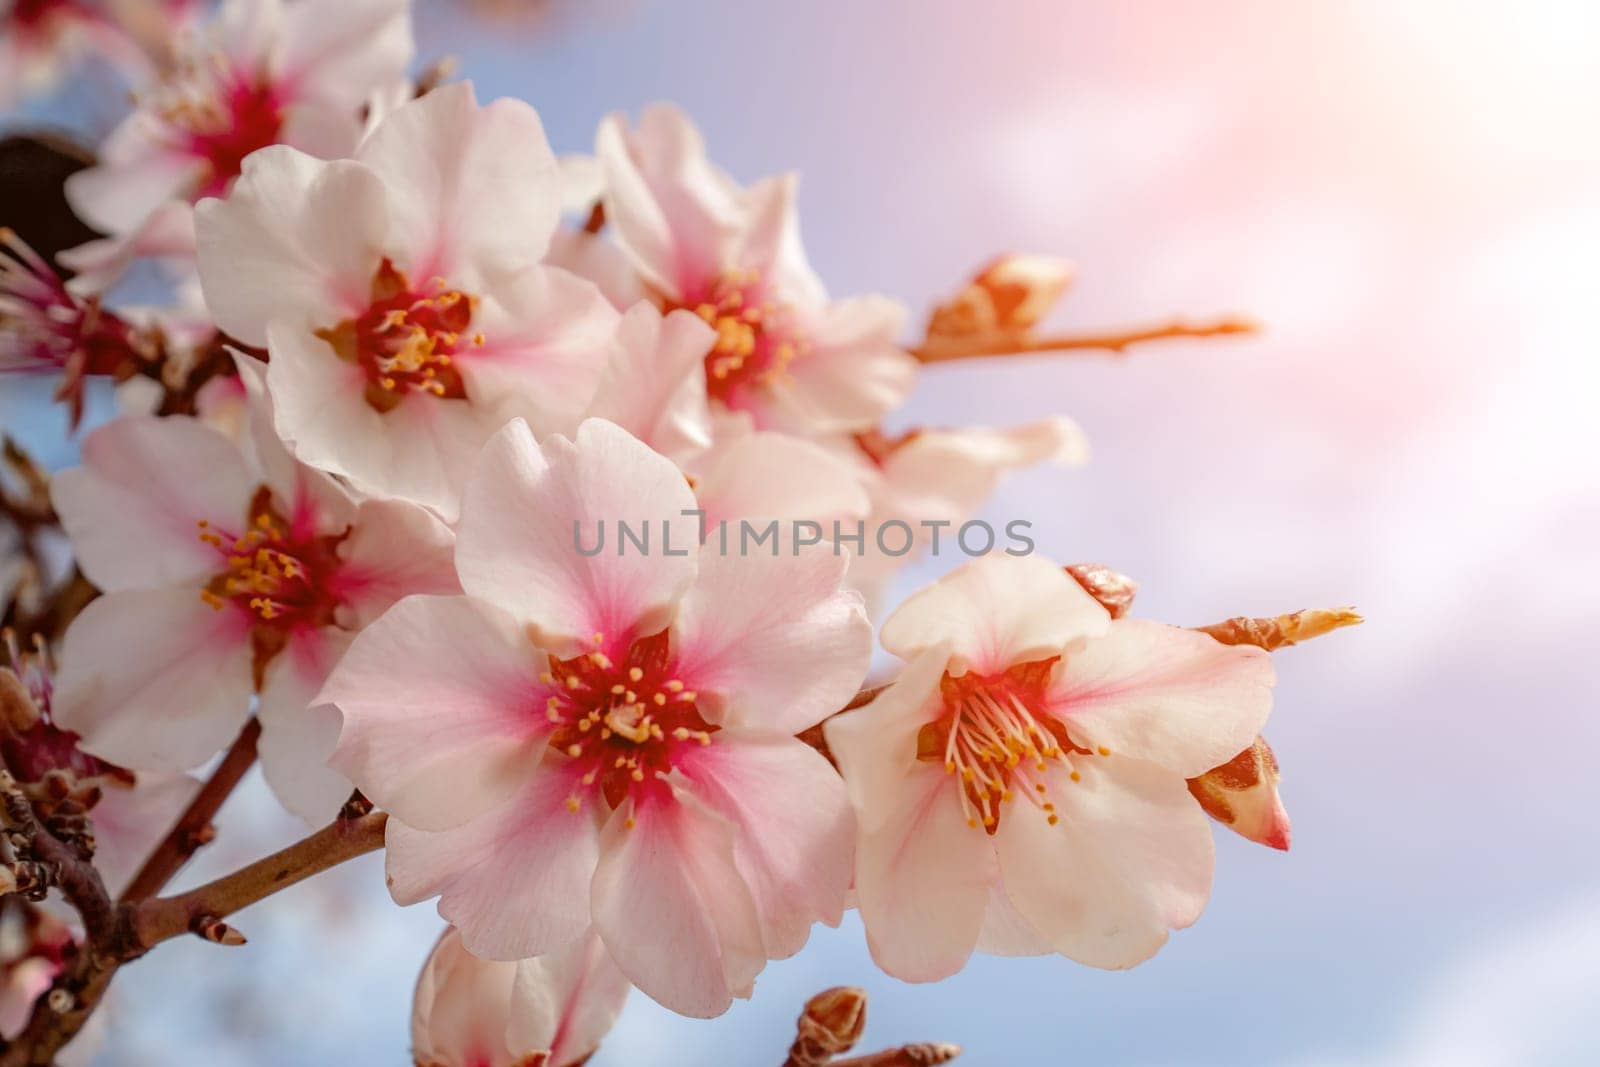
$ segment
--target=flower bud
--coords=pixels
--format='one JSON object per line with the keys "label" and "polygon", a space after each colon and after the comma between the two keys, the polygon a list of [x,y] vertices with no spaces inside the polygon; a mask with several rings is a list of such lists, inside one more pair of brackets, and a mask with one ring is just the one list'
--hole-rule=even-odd
{"label": "flower bud", "polygon": [[955,297],[935,308],[928,330],[929,338],[949,339],[1001,333],[1022,334],[1032,329],[1063,294],[1075,275],[1075,268],[1067,261],[1054,256],[1008,253],[991,262]]}
{"label": "flower bud", "polygon": [[1339,628],[1360,624],[1364,619],[1354,608],[1344,607],[1333,609],[1309,609],[1269,618],[1234,617],[1219,623],[1197,628],[1223,644],[1234,645],[1251,645],[1271,651],[1320,636]]}
{"label": "flower bud", "polygon": [[454,927],[441,937],[423,969],[416,991],[412,1019],[413,1050],[417,1067],[575,1067],[591,1056],[619,1015],[630,986],[592,934],[553,954],[517,962],[484,961],[466,951]]}
{"label": "flower bud", "polygon": [[823,1063],[850,1050],[860,1038],[866,1019],[866,993],[858,987],[836,987],[821,992],[808,1000],[797,1022],[797,1036],[790,1053],[790,1063]]}
{"label": "flower bud", "polygon": [[1278,794],[1279,770],[1274,754],[1264,738],[1258,737],[1252,745],[1227,762],[1188,782],[1188,788],[1207,814],[1249,840],[1280,850],[1288,850],[1290,843],[1290,820]]}
{"label": "flower bud", "polygon": [[1133,579],[1101,564],[1080,564],[1069,565],[1064,568],[1069,575],[1106,609],[1112,619],[1119,619],[1126,615],[1138,591],[1138,585]]}

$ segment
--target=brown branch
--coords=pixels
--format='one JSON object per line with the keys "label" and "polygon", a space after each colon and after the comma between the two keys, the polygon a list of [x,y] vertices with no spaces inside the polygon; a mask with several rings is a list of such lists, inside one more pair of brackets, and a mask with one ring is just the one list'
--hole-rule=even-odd
{"label": "brown branch", "polygon": [[930,1042],[912,1044],[844,1060],[833,1060],[828,1067],[929,1067],[950,1062],[958,1057],[963,1050],[957,1044]]}
{"label": "brown branch", "polygon": [[[126,925],[137,955],[166,940],[191,932],[202,933],[217,926],[227,916],[310,877],[383,846],[387,813],[373,812],[354,819],[339,818],[316,833],[280,851],[203,886],[175,896],[135,902],[126,907]],[[233,944],[225,935],[207,938]]]}
{"label": "brown branch", "polygon": [[1192,339],[1231,335],[1252,334],[1260,329],[1256,322],[1241,318],[1224,318],[1211,322],[1195,324],[1179,320],[1160,325],[1101,334],[1063,335],[1036,337],[1025,334],[981,335],[969,338],[930,340],[920,347],[911,349],[911,354],[925,364],[972,358],[1089,350],[1123,354],[1134,345],[1164,340],[1184,338]]}
{"label": "brown branch", "polygon": [[138,901],[158,893],[200,846],[209,842],[214,833],[211,823],[221,806],[255,762],[260,731],[259,721],[252,717],[246,724],[213,773],[196,794],[170,831],[151,854],[121,894],[121,901]]}
{"label": "brown branch", "polygon": [[[353,819],[341,818],[306,839],[246,867],[186,893],[171,897],[104,903],[108,910],[88,928],[86,940],[45,995],[37,1000],[26,1028],[0,1054],[0,1067],[49,1067],[57,1053],[76,1035],[94,1011],[121,965],[143,955],[161,942],[189,933],[223,945],[244,944],[244,936],[222,921],[224,917],[343,862],[382,847],[387,814],[376,811]],[[97,883],[99,875],[89,867],[90,874]]]}

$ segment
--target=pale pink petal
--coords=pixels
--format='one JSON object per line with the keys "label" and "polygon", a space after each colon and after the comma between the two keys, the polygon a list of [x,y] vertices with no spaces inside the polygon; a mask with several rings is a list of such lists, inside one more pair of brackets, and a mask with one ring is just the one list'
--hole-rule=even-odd
{"label": "pale pink petal", "polygon": [[263,149],[247,157],[227,199],[206,199],[196,207],[196,239],[201,281],[207,305],[222,330],[248,344],[268,347],[268,324],[276,319],[302,331],[329,327],[367,308],[372,278],[382,260],[384,239],[390,225],[382,181],[368,168],[348,160],[324,162],[281,144]]}
{"label": "pale pink petal", "polygon": [[356,506],[351,492],[335,478],[296,460],[277,431],[274,406],[266,384],[267,367],[258,359],[234,350],[237,378],[214,378],[213,382],[233,381],[244,394],[241,447],[260,476],[260,480],[274,491],[280,508],[296,529],[326,534],[340,533],[355,522]]}
{"label": "pale pink petal", "polygon": [[57,263],[75,273],[66,286],[74,295],[87,296],[103,293],[113,285],[137,258],[163,259],[192,272],[196,255],[193,207],[185,200],[169,200],[157,207],[141,225],[124,235],[93,240],[57,254]]}
{"label": "pale pink petal", "polygon": [[904,323],[905,308],[884,297],[871,296],[835,301],[806,324],[806,349],[787,366],[789,380],[773,391],[774,403],[763,426],[805,433],[849,433],[869,430],[907,398],[916,379],[917,362],[896,343]]}
{"label": "pale pink petal", "polygon": [[601,237],[578,229],[562,228],[554,234],[544,260],[547,265],[563,269],[595,284],[619,312],[648,297],[645,288],[627,255],[615,244]]}
{"label": "pale pink petal", "polygon": [[581,218],[588,214],[604,194],[604,177],[599,161],[593,156],[581,153],[566,153],[557,157],[557,164],[561,180],[563,213]]}
{"label": "pale pink petal", "polygon": [[115,896],[121,892],[156,846],[172,827],[199,788],[199,780],[186,774],[140,771],[133,785],[110,775],[101,779],[102,796],[91,812],[95,839],[94,862],[111,894]]}
{"label": "pale pink petal", "polygon": [[710,1018],[724,1013],[735,996],[748,997],[766,959],[758,910],[734,857],[734,826],[676,787],[671,795],[617,810],[605,828],[600,862],[593,879],[592,908],[595,927],[618,967],[638,988],[669,1009],[691,1017]]}
{"label": "pale pink petal", "polygon": [[292,86],[296,100],[313,100],[323,107],[348,111],[353,118],[372,90],[402,77],[414,53],[408,0],[337,0],[322,3],[301,1],[284,5],[278,50],[275,59],[279,78]]}
{"label": "pale pink petal", "polygon": [[[759,527],[772,519],[778,519],[787,543],[797,519],[819,524],[822,536],[831,544],[835,521],[841,524],[841,532],[852,533],[868,513],[870,501],[858,469],[817,443],[781,433],[756,432],[725,435],[709,451],[688,464],[697,478],[696,493],[709,532],[724,520],[730,524],[730,537],[739,535],[739,520],[748,520]],[[818,534],[807,528],[806,537]]]}
{"label": "pale pink petal", "polygon": [[525,1055],[540,1051],[549,1052],[549,1067],[578,1067],[596,1050],[615,1024],[632,986],[612,961],[601,940],[592,933],[571,945],[553,953],[518,962],[511,994],[511,1015],[506,1044],[515,1052]]}
{"label": "pale pink petal", "polygon": [[276,322],[268,330],[272,357],[267,370],[268,386],[275,403],[275,425],[299,461],[346,478],[360,490],[375,496],[394,496],[432,507],[447,520],[455,518],[460,490],[481,447],[502,423],[497,410],[458,399],[440,399],[424,393],[411,393],[390,411],[380,413],[364,400],[365,376],[359,367],[339,361],[327,344],[309,333]]}
{"label": "pale pink petal", "polygon": [[1024,957],[1048,954],[1053,951],[1050,944],[1017,911],[1001,885],[996,884],[991,889],[976,950],[987,954],[1008,957]]}
{"label": "pale pink petal", "polygon": [[350,530],[339,549],[343,564],[339,573],[340,592],[351,617],[340,622],[356,630],[364,627],[402,597],[413,594],[449,595],[461,592],[453,565],[454,533],[428,510],[401,500],[366,499],[358,506]]}
{"label": "pale pink petal", "polygon": [[514,416],[524,417],[541,437],[550,432],[572,433],[600,382],[618,320],[616,311],[592,283],[554,267],[533,266],[498,277],[485,289],[471,328],[482,331],[484,344],[464,350],[456,361],[473,404],[498,404],[504,415],[495,429]]}
{"label": "pale pink petal", "polygon": [[862,708],[829,718],[822,727],[830,749],[845,781],[862,830],[877,830],[887,821],[917,764],[917,735],[923,727],[943,715],[944,705],[940,685],[949,651],[941,646],[926,651],[906,665],[899,677]]}
{"label": "pale pink petal", "polygon": [[1065,418],[1053,418],[1012,428],[975,427],[959,430],[930,430],[918,432],[890,452],[881,468],[894,514],[924,520],[962,522],[978,510],[990,496],[1004,473],[1044,462],[1078,465],[1087,459],[1087,447],[1080,428]]}
{"label": "pale pink petal", "polygon": [[514,960],[557,950],[582,936],[590,921],[589,889],[599,856],[598,814],[593,804],[571,812],[566,802],[578,780],[563,769],[544,769],[504,804],[455,829],[435,834],[417,830],[392,817],[386,835],[388,880],[393,898],[403,906],[439,895],[438,914],[458,927],[468,950],[484,958]]}
{"label": "pale pink petal", "polygon": [[1207,820],[1189,794],[1182,777],[1154,764],[1115,756],[1073,758],[1070,767],[1055,762],[1037,777],[1046,785],[1060,821],[1051,826],[1043,811],[1018,803],[1004,810],[995,837],[1005,890],[1019,913],[1057,952],[1086,965],[1116,969],[1130,967],[1150,957],[1165,943],[1169,929],[1184,928],[1200,916],[1211,888],[1214,848]]}
{"label": "pale pink petal", "polygon": [[695,314],[680,310],[663,317],[651,304],[640,302],[629,309],[618,324],[607,365],[589,415],[614,422],[657,451],[680,461],[712,445],[706,394],[704,358],[715,340],[715,332]]}
{"label": "pale pink petal", "polygon": [[994,850],[982,828],[970,826],[959,799],[959,783],[937,763],[913,764],[880,827],[864,832],[858,837],[856,883],[859,906],[874,961],[886,972],[905,981],[937,981],[959,971],[974,950],[983,924],[987,894],[996,877]]}
{"label": "pale pink petal", "polygon": [[401,601],[361,632],[316,700],[338,706],[344,724],[331,763],[378,804],[418,829],[440,830],[459,825],[503,803],[536,770],[550,726],[538,697],[540,674],[548,668],[544,655],[531,645],[514,620],[491,607],[462,597],[411,596]]}
{"label": "pale pink petal", "polygon": [[1112,622],[1107,633],[1069,656],[1055,678],[1046,699],[1075,740],[1088,746],[1103,746],[1130,758],[1155,762],[1185,778],[1197,777],[1249,747],[1270,714],[1275,676],[1269,654],[1256,647],[1223,645],[1206,634],[1142,620],[1124,619]]}
{"label": "pale pink petal", "polygon": [[350,780],[327,765],[340,735],[340,715],[331,705],[313,704],[328,675],[350,644],[351,634],[331,627],[294,634],[287,647],[271,659],[265,673],[257,713],[262,729],[257,749],[265,779],[285,808],[315,827],[331,821],[353,789]]}
{"label": "pale pink petal", "polygon": [[680,301],[696,296],[696,290],[713,282],[731,263],[726,261],[740,221],[739,190],[707,160],[703,141],[687,117],[672,105],[656,104],[643,111],[637,130],[630,130],[623,115],[608,116],[600,125],[595,149],[606,181],[605,214],[644,280],[669,298]]}
{"label": "pale pink petal", "polygon": [[201,600],[199,587],[111,593],[93,600],[73,622],[64,640],[52,711],[57,724],[81,735],[85,749],[122,766],[143,770],[184,770],[195,766],[227,745],[244,725],[250,704],[252,656],[245,613],[226,608],[214,609]]}
{"label": "pale pink petal", "polygon": [[476,289],[485,269],[515,269],[541,260],[560,217],[561,179],[536,111],[521,101],[502,98],[480,108],[470,82],[448,84],[394,110],[366,138],[355,157],[382,177],[393,223],[389,253],[417,279],[442,276],[471,291]]}
{"label": "pale pink petal", "polygon": [[[607,648],[631,634],[641,636],[657,632],[671,620],[677,601],[695,575],[697,548],[691,491],[678,468],[621,429],[598,419],[584,421],[574,442],[554,436],[540,449],[525,423],[512,422],[486,445],[464,493],[455,562],[465,591],[497,605],[536,629],[541,644],[559,654],[569,654],[601,634]],[[636,533],[648,521],[652,539],[649,555],[630,547],[620,554],[616,525],[625,520]],[[602,520],[608,537],[604,549],[593,556],[579,553],[593,547]],[[671,555],[661,541],[670,522]]]}
{"label": "pale pink petal", "polygon": [[223,435],[191,417],[130,416],[114,420],[87,436],[82,447],[82,466],[59,473],[52,482],[52,499],[86,576],[103,590],[113,591],[195,581],[197,586],[213,574],[226,569],[226,555],[200,538],[202,519],[225,536],[242,534],[250,499],[257,482],[236,445]]}
{"label": "pale pink petal", "polygon": [[411,1024],[412,1053],[417,1063],[433,1067],[512,1067],[517,1061],[507,1043],[507,1029],[512,1021],[512,991],[517,978],[518,963],[483,960],[466,951],[456,930],[448,927],[425,962],[415,991]]}
{"label": "pale pink petal", "polygon": [[171,146],[166,122],[151,110],[137,109],[121,122],[101,147],[98,165],[79,171],[66,180],[65,193],[75,213],[100,232],[116,235],[135,231],[161,204],[174,199],[185,200],[204,177],[207,168],[204,161]]}
{"label": "pale pink petal", "polygon": [[753,739],[723,735],[697,753],[690,753],[679,765],[696,798],[735,825],[734,860],[755,901],[767,957],[785,959],[803,948],[814,922],[838,925],[853,871],[854,819],[846,787],[829,762],[811,747],[792,738]]}
{"label": "pale pink petal", "polygon": [[1104,634],[1111,621],[1103,608],[1058,566],[1039,556],[987,555],[968,563],[907,599],[884,623],[879,639],[887,650],[906,659],[942,641],[952,646],[951,673],[999,673],[1016,664],[1059,656],[1071,642]]}
{"label": "pale pink petal", "polygon": [[959,971],[974,949],[984,922],[987,899],[998,875],[994,849],[984,830],[967,825],[956,778],[946,773],[942,763],[917,761],[917,734],[942,705],[938,690],[945,650],[933,649],[910,664],[900,680],[864,708],[829,719],[823,729],[857,810],[856,892],[873,959],[888,973],[908,981],[934,981]]}
{"label": "pale pink petal", "polygon": [[753,274],[763,283],[765,295],[776,301],[809,309],[823,305],[827,299],[825,289],[806,259],[800,236],[796,206],[797,175],[787,174],[760,180],[752,184],[742,197],[743,220],[728,256],[730,265]]}
{"label": "pale pink petal", "polygon": [[672,634],[678,677],[708,698],[721,723],[741,729],[783,736],[795,735],[842,708],[855,694],[864,679],[872,653],[871,628],[858,594],[839,588],[848,560],[823,545],[790,555],[703,553],[696,581],[683,598]]}

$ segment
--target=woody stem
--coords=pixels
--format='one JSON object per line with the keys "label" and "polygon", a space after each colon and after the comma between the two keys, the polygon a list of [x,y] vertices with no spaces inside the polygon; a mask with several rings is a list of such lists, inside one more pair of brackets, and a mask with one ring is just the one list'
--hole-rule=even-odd
{"label": "woody stem", "polygon": [[202,786],[169,832],[150,855],[119,897],[123,901],[138,901],[158,893],[200,846],[207,844],[214,832],[211,823],[225,801],[256,761],[258,742],[261,730],[259,721],[253,716],[246,724],[210,777]]}
{"label": "woody stem", "polygon": [[1255,333],[1259,327],[1251,320],[1240,318],[1223,318],[1212,322],[1194,323],[1178,320],[1152,326],[1095,334],[1034,337],[1025,334],[932,340],[910,351],[923,364],[971,358],[1088,350],[1123,354],[1134,345],[1170,339],[1196,338]]}

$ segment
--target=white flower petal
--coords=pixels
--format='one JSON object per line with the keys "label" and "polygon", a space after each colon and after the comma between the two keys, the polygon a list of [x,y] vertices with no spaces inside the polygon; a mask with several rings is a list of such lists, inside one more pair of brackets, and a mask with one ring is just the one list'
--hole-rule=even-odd
{"label": "white flower petal", "polygon": [[338,706],[344,722],[331,763],[381,806],[418,829],[440,830],[459,825],[501,804],[535,772],[550,726],[535,696],[546,660],[511,619],[492,607],[461,597],[412,596],[402,600],[360,633],[316,700]]}
{"label": "white flower petal", "polygon": [[1111,623],[1106,611],[1058,566],[1041,557],[988,555],[968,563],[907,599],[883,625],[879,639],[886,649],[906,659],[940,642],[950,642],[953,654],[949,673],[959,675],[971,670],[982,674],[999,673],[1016,664],[1058,656],[1073,640],[1103,635]]}
{"label": "white flower petal", "polygon": [[595,926],[617,966],[642,991],[670,1009],[691,1017],[712,1018],[726,1011],[734,996],[747,997],[766,960],[758,911],[734,858],[734,831],[731,824],[676,788],[671,798],[654,799],[633,809],[619,808],[605,828],[601,860],[593,880],[592,905]]}
{"label": "white flower petal", "polygon": [[241,535],[256,480],[236,445],[223,435],[190,417],[130,416],[114,420],[89,435],[82,447],[83,466],[58,473],[52,483],[52,499],[86,576],[102,589],[114,591],[192,581],[198,585],[227,566],[226,554],[200,539],[202,519],[223,534]]}
{"label": "white flower petal", "polygon": [[[503,609],[536,629],[541,644],[560,655],[591,649],[594,634],[603,634],[604,651],[614,652],[612,643],[657,632],[671,620],[679,597],[695,576],[697,525],[682,514],[695,508],[692,494],[677,467],[613,424],[591,418],[580,426],[575,442],[553,436],[540,450],[524,422],[509,423],[484,449],[464,494],[455,560],[464,590]],[[649,554],[618,544],[616,523],[626,521],[635,532],[648,522],[652,539]],[[604,549],[593,556],[579,553],[593,546],[601,521],[608,536]],[[672,555],[665,553],[663,524],[669,524]]]}
{"label": "white flower petal", "polygon": [[1070,780],[1068,767],[1055,762],[1041,775],[1060,820],[1052,827],[1042,812],[1018,803],[1005,809],[995,836],[1005,890],[1018,912],[1057,952],[1086,965],[1116,969],[1130,967],[1152,956],[1165,942],[1169,930],[1188,926],[1199,916],[1210,893],[1214,845],[1205,816],[1189,794],[1182,777],[1155,764],[1115,756],[1074,758],[1071,767],[1080,780]]}
{"label": "white flower petal", "polygon": [[1052,712],[1065,723],[1070,734],[1083,745],[1104,746],[1123,756],[1158,763],[1184,778],[1197,777],[1249,747],[1269,716],[1275,677],[1269,654],[1256,647],[1223,645],[1206,634],[1142,620],[1124,619],[1112,622],[1107,633],[1070,655],[1056,674],[1047,697]]}
{"label": "white flower petal", "polygon": [[80,734],[85,749],[122,766],[142,770],[181,770],[194,767],[227,745],[246,721],[252,689],[252,656],[247,615],[231,606],[214,609],[201,600],[199,587],[113,592],[93,600],[71,624],[64,640],[52,711],[57,724]]}

